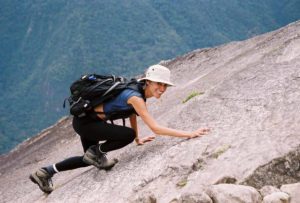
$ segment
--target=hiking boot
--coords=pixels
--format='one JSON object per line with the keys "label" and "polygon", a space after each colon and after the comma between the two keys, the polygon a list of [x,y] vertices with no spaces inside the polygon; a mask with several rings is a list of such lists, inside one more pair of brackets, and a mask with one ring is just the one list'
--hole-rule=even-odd
{"label": "hiking boot", "polygon": [[53,186],[51,178],[52,176],[44,169],[38,169],[37,171],[31,174],[29,178],[33,183],[37,184],[42,191],[49,194],[50,193],[53,191]]}
{"label": "hiking boot", "polygon": [[110,170],[118,161],[117,159],[109,160],[107,158],[105,153],[103,153],[99,152],[97,155],[96,151],[95,146],[91,146],[86,152],[83,157],[83,161],[88,164],[93,165],[99,169]]}

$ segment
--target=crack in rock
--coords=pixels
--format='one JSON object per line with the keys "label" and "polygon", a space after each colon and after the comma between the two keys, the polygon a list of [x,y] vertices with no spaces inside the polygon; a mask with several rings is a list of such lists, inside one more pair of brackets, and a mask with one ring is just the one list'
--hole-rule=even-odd
{"label": "crack in rock", "polygon": [[296,149],[290,152],[284,156],[274,159],[268,163],[256,169],[253,174],[246,178],[241,184],[251,186],[259,189],[266,185],[270,185],[278,187],[284,184],[288,184],[298,182],[300,181],[300,145]]}

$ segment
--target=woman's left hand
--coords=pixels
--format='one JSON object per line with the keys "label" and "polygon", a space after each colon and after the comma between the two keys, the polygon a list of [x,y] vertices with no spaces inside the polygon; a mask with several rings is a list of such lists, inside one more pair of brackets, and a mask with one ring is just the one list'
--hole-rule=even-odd
{"label": "woman's left hand", "polygon": [[148,137],[143,138],[139,139],[141,138],[135,139],[135,140],[137,144],[138,145],[142,145],[146,143],[146,142],[150,142],[154,140],[155,138],[155,136],[150,136]]}
{"label": "woman's left hand", "polygon": [[210,131],[210,129],[208,128],[200,128],[196,130],[190,133],[191,134],[187,137],[190,139],[190,138],[194,138],[204,135],[208,134]]}

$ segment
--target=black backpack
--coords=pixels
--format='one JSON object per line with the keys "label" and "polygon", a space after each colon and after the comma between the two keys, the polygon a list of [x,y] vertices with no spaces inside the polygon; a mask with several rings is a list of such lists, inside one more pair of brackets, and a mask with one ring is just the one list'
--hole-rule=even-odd
{"label": "black backpack", "polygon": [[[93,108],[117,96],[122,90],[127,89],[132,89],[137,91],[141,93],[145,100],[143,88],[143,83],[139,82],[135,79],[128,80],[123,77],[111,75],[105,75],[89,74],[83,76],[71,84],[70,89],[71,94],[69,98],[65,99],[64,104],[64,109],[66,100],[68,100],[70,107],[70,114],[77,117],[83,117],[95,114]],[[122,111],[123,112],[115,112],[111,115],[106,115],[107,120],[113,120],[121,118],[123,119],[128,117],[136,111],[130,111],[126,112]]]}

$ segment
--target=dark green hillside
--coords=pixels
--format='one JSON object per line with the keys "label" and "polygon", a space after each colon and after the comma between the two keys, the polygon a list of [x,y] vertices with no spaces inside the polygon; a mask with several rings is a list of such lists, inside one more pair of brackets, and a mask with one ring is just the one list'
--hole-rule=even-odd
{"label": "dark green hillside", "polygon": [[79,0],[75,1],[65,0],[38,1],[0,0],[0,67],[1,71],[0,80],[1,97],[0,116],[0,153],[7,151],[18,143],[48,126],[67,113],[62,107],[63,100],[68,94],[69,83],[85,72],[110,73],[132,76],[139,74],[149,65],[156,63],[162,60],[172,58],[197,48],[213,46],[235,40],[242,40],[258,34],[273,30],[300,18],[299,5],[300,0],[267,1],[209,0],[189,0],[183,1],[143,0],[139,1],[125,0]]}
{"label": "dark green hillside", "polygon": [[252,0],[248,1],[232,0],[223,1],[217,0],[203,0],[199,1],[193,0],[185,0],[184,3],[180,0],[170,1],[165,1],[157,0],[152,3],[153,6],[184,41],[191,50],[201,47],[209,47],[234,40],[241,40],[249,38],[253,36],[273,30],[291,22],[298,20],[300,15],[297,13],[297,9],[300,9],[300,1],[287,1],[289,0],[279,1],[270,0],[264,1],[258,1]]}

